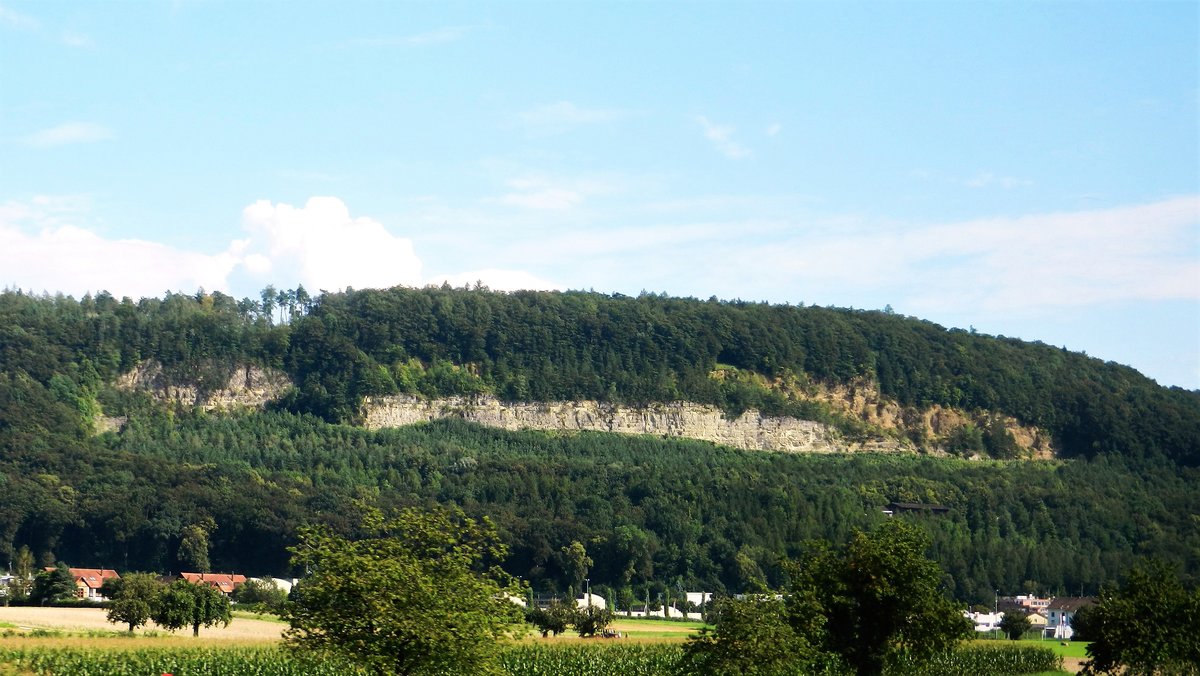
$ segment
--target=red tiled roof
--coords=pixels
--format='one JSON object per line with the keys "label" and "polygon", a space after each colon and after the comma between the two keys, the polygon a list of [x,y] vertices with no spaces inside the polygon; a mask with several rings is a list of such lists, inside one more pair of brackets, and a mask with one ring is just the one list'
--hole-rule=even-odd
{"label": "red tiled roof", "polygon": [[[99,589],[105,580],[111,578],[120,578],[119,574],[115,570],[109,569],[69,568],[70,573],[78,585],[80,583],[92,589]],[[54,571],[56,567],[46,567],[45,571]]]}
{"label": "red tiled roof", "polygon": [[224,593],[229,594],[233,592],[236,587],[245,583],[247,579],[244,575],[238,574],[196,573],[183,572],[179,575],[189,582],[197,584],[206,584],[216,587]]}

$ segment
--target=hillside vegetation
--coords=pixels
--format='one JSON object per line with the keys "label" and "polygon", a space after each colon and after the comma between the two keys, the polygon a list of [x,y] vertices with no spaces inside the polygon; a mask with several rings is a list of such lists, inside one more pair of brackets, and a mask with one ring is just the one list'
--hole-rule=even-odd
{"label": "hillside vegetation", "polygon": [[[987,603],[995,590],[1094,591],[1143,555],[1154,554],[1179,564],[1190,577],[1200,572],[1200,394],[1160,387],[1131,369],[1044,345],[977,335],[887,313],[642,296],[632,299],[589,293],[492,293],[484,289],[398,289],[331,294],[265,293],[263,302],[209,293],[146,299],[39,297],[13,292],[0,293],[0,564],[25,545],[43,559],[123,569],[177,570],[186,564],[184,533],[204,532],[214,569],[289,574],[286,551],[300,525],[320,522],[349,533],[355,499],[384,507],[454,502],[473,515],[492,515],[513,552],[504,566],[542,590],[564,589],[582,579],[563,548],[579,541],[592,559],[591,586],[618,597],[677,592],[680,587],[736,591],[779,580],[778,560],[814,538],[843,543],[853,529],[873,526],[891,501],[937,503],[951,508],[945,515],[911,515],[933,535],[932,554],[947,571],[946,586],[960,599]],[[749,408],[825,422],[848,437],[899,433],[914,447],[1007,457],[1017,454],[1009,419],[1045,431],[1066,461],[996,462],[909,456],[819,456],[739,452],[703,443],[605,435],[494,431],[454,421],[377,432],[359,428],[364,397],[400,393],[429,397],[486,394],[513,401],[597,400],[634,405],[663,401],[707,402],[733,415]],[[208,413],[114,386],[121,376],[151,362],[169,382],[212,393],[248,364],[283,371],[294,384],[266,411]],[[824,394],[839,390],[868,389],[905,410],[954,409],[968,416],[954,437],[935,437],[914,420],[887,431]],[[107,416],[125,418],[100,435],[95,422]]]}

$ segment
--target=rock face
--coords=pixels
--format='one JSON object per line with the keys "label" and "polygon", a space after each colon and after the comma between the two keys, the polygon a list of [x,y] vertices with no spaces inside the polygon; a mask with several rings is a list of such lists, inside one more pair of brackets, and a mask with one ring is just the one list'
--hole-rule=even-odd
{"label": "rock face", "polygon": [[884,440],[855,444],[847,443],[824,424],[787,417],[768,417],[751,410],[734,419],[727,419],[716,407],[684,402],[655,404],[645,407],[628,407],[591,401],[539,403],[505,403],[491,397],[426,400],[408,396],[371,397],[364,403],[365,425],[372,429],[395,427],[455,416],[478,424],[510,430],[527,429],[569,431],[592,431],[702,440],[743,449],[797,452],[840,452],[862,450],[889,452],[912,450],[899,442]]}
{"label": "rock face", "polygon": [[158,363],[147,362],[118,378],[117,387],[125,389],[147,391],[160,400],[187,407],[198,407],[205,410],[227,410],[241,408],[262,408],[267,403],[280,397],[291,384],[286,374],[254,366],[241,366],[231,370],[226,380],[219,387],[203,389],[195,385],[181,385],[171,383]]}
{"label": "rock face", "polygon": [[[806,395],[829,406],[833,410],[868,423],[874,430],[866,441],[849,441],[825,424],[787,417],[765,416],[752,409],[730,420],[717,407],[687,402],[658,403],[642,407],[617,405],[593,401],[512,403],[489,396],[447,398],[430,400],[404,395],[367,398],[362,407],[365,426],[371,429],[395,427],[453,417],[505,430],[590,431],[702,440],[741,449],[792,452],[897,452],[945,454],[941,443],[951,432],[973,420],[968,413],[938,406],[923,408],[903,407],[882,397],[870,382],[814,389]],[[147,391],[162,402],[208,410],[259,409],[282,396],[292,384],[284,373],[251,366],[207,370],[206,381],[211,385],[180,384],[165,375],[161,366],[151,361],[118,378],[117,387]],[[1014,418],[1000,418],[1026,457],[1045,460],[1056,455],[1050,436],[1035,427],[1020,425]],[[121,428],[123,420],[97,422],[97,431]],[[930,440],[921,451],[908,439],[916,437]]]}

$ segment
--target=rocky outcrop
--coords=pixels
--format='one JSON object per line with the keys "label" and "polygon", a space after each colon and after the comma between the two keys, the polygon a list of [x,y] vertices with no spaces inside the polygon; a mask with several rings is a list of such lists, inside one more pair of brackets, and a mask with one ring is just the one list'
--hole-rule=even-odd
{"label": "rocky outcrop", "polygon": [[[701,440],[742,449],[793,452],[919,452],[942,454],[945,442],[955,430],[969,424],[980,425],[989,420],[999,420],[1011,434],[1023,457],[1044,459],[1056,456],[1050,436],[1035,427],[1023,426],[1013,418],[983,413],[972,414],[935,405],[927,408],[906,407],[882,397],[871,382],[832,386],[814,385],[788,390],[788,395],[822,402],[837,414],[867,423],[869,439],[850,441],[828,426],[813,421],[763,415],[754,409],[730,419],[717,407],[689,402],[658,403],[639,407],[589,401],[567,402],[503,402],[490,396],[425,399],[404,395],[368,398],[363,405],[364,424],[371,429],[394,427],[452,417],[506,430],[591,431]],[[117,387],[147,391],[159,400],[180,406],[214,410],[261,408],[282,395],[292,385],[284,373],[247,365],[224,369],[209,368],[199,384],[180,384],[181,378],[169,378],[160,365],[149,361],[120,377]],[[123,421],[114,420],[98,423],[98,431],[121,428]],[[920,448],[911,439],[921,440]]]}
{"label": "rocky outcrop", "polygon": [[718,408],[694,403],[676,402],[639,407],[620,406],[592,401],[540,403],[506,403],[490,397],[425,400],[409,396],[371,397],[364,403],[365,425],[372,429],[395,427],[455,416],[478,424],[510,430],[527,429],[565,431],[592,431],[702,440],[743,449],[798,452],[840,452],[860,450],[875,452],[912,451],[907,444],[892,440],[852,443],[844,441],[835,431],[819,423],[787,417],[769,417],[752,410],[732,419],[726,418]]}
{"label": "rocky outcrop", "polygon": [[269,402],[278,398],[292,385],[286,375],[277,371],[246,365],[227,370],[216,386],[207,388],[192,384],[179,384],[166,376],[160,364],[148,362],[117,378],[117,388],[146,391],[159,400],[186,407],[198,407],[205,410],[228,410],[242,408],[262,408]]}

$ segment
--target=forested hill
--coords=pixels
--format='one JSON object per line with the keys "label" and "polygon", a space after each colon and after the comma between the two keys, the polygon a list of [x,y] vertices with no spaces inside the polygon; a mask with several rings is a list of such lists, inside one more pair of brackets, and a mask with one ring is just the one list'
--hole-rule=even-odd
{"label": "forested hill", "polygon": [[[483,290],[432,288],[347,292],[310,298],[300,289],[240,301],[218,293],[129,300],[0,294],[0,567],[9,565],[26,546],[40,563],[166,572],[202,569],[289,576],[288,551],[300,526],[320,522],[343,534],[354,531],[356,501],[388,507],[450,502],[495,520],[512,552],[504,567],[543,590],[566,591],[584,578],[567,552],[586,545],[592,589],[624,599],[686,588],[733,592],[781,582],[780,556],[794,556],[809,538],[843,543],[854,529],[876,525],[891,501],[943,504],[947,513],[897,515],[924,523],[933,538],[932,554],[947,571],[946,586],[959,599],[990,604],[994,591],[1094,592],[1144,555],[1160,556],[1194,577],[1200,574],[1200,405],[1197,393],[1162,388],[1130,369],[1047,346],[946,330],[925,322],[878,312],[586,293],[494,293]],[[356,427],[363,397],[405,392],[424,397],[485,393],[520,401],[588,399],[631,404],[678,400],[713,403],[732,413],[747,407],[821,420],[849,434],[873,433],[808,393],[862,383],[905,406],[944,406],[1013,417],[1051,432],[1070,462],[996,462],[904,455],[830,455],[740,452],[699,442],[596,434],[568,435],[490,430],[456,421],[377,431]],[[215,392],[249,364],[284,373],[294,385],[267,411],[243,410],[220,414],[164,402],[114,383],[150,363],[173,383]],[[988,427],[962,442],[1003,456],[1005,436]],[[99,434],[96,420],[122,416],[124,423]]]}
{"label": "forested hill", "polygon": [[[120,300],[103,293],[78,300],[4,292],[0,302],[0,387],[14,387],[23,377],[86,410],[109,396],[106,409],[118,408],[105,386],[140,364],[157,361],[171,381],[215,389],[240,365],[255,364],[284,370],[296,385],[279,406],[337,422],[356,422],[364,396],[409,393],[430,397],[488,393],[509,401],[593,400],[631,404],[683,400],[719,406],[731,415],[751,407],[770,415],[790,415],[834,424],[849,434],[863,434],[861,424],[804,395],[816,385],[866,384],[904,407],[940,406],[1012,418],[1049,432],[1063,455],[1092,457],[1101,453],[1165,459],[1188,466],[1200,465],[1200,393],[1161,387],[1130,368],[1038,343],[975,334],[885,312],[678,298],[647,294],[635,298],[586,292],[496,292],[443,288],[348,291],[311,297],[302,287],[288,291],[264,290],[260,300],[237,299],[221,294],[168,294],[164,299]],[[983,424],[956,443],[1004,457],[1007,440]],[[915,428],[909,434],[918,446],[930,442]]]}

